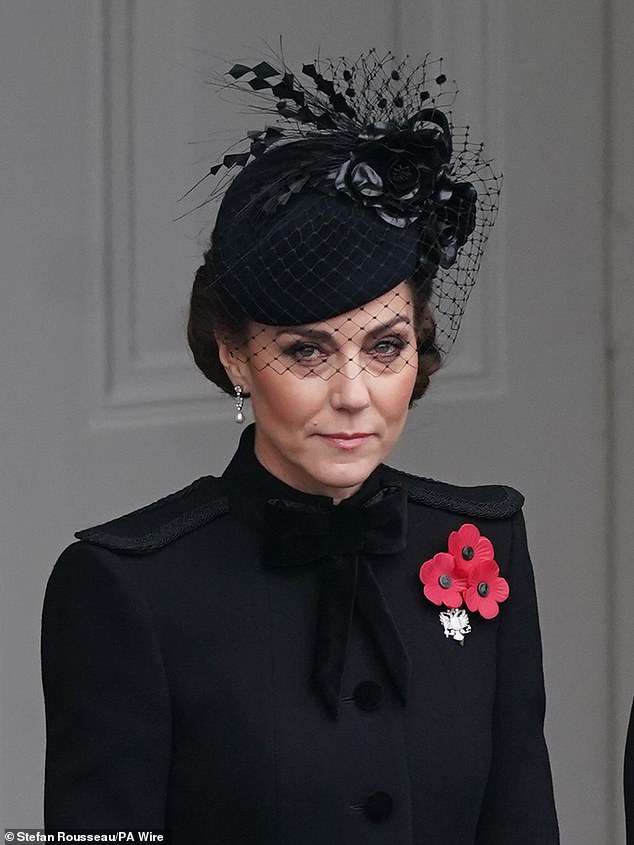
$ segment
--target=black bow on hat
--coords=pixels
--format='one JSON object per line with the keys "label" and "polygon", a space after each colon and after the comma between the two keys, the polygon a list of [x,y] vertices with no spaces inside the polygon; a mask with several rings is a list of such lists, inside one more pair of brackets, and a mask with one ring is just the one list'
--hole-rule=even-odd
{"label": "black bow on hat", "polygon": [[407,496],[401,487],[385,487],[360,507],[346,507],[345,503],[326,509],[274,498],[267,503],[267,540],[265,546],[266,565],[278,567],[320,564],[322,574],[313,670],[313,680],[331,715],[337,718],[353,611],[357,610],[363,617],[371,637],[383,660],[395,692],[404,705],[406,701],[410,670],[409,659],[392,615],[365,555],[391,555],[405,548],[407,523]]}

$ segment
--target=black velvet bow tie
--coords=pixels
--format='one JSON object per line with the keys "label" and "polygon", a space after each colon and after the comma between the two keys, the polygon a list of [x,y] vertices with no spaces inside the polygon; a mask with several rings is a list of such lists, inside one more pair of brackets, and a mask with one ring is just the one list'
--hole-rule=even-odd
{"label": "black velvet bow tie", "polygon": [[345,503],[326,509],[274,498],[267,503],[267,540],[265,546],[265,562],[272,567],[320,564],[322,573],[313,672],[313,680],[329,711],[336,719],[340,699],[353,611],[360,613],[382,658],[397,696],[405,704],[409,679],[409,660],[396,625],[365,555],[390,555],[405,548],[407,521],[407,497],[401,487],[386,487],[361,506],[347,507]]}

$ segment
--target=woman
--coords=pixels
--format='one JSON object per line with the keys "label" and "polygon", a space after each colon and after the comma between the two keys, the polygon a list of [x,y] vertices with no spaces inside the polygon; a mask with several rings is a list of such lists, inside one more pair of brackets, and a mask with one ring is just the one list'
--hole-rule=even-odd
{"label": "woman", "polygon": [[431,62],[415,69],[367,54],[354,64],[303,68],[307,86],[268,64],[232,67],[231,76],[272,99],[280,123],[250,137],[249,152],[224,157],[225,167],[243,167],[224,194],[209,250],[193,284],[189,341],[201,371],[236,399],[236,421],[242,422],[244,398],[251,397],[254,420],[221,478],[208,477],[140,511],[83,532],[57,563],[47,590],[43,624],[43,668],[47,713],[46,821],[49,828],[166,828],[175,843],[417,843],[451,845],[554,845],[558,839],[548,759],[543,736],[544,697],[540,641],[532,574],[517,491],[502,487],[460,488],[405,474],[383,464],[401,432],[411,403],[420,398],[454,335],[495,209],[498,184],[476,146],[461,142],[442,107],[446,80]]}

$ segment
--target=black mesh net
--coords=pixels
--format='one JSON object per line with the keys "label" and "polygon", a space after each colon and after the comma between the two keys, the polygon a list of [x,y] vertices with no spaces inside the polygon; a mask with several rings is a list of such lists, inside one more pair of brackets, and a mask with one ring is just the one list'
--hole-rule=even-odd
{"label": "black mesh net", "polygon": [[251,112],[276,119],[251,133],[206,174],[217,181],[203,203],[222,198],[210,248],[206,256],[204,282],[220,336],[256,366],[325,378],[339,372],[354,378],[362,370],[379,375],[419,366],[420,358],[446,354],[454,342],[467,301],[479,270],[484,247],[496,215],[501,184],[479,144],[471,142],[468,127],[455,127],[451,110],[458,90],[443,73],[442,60],[426,59],[416,65],[371,51],[354,61],[325,59],[304,66],[299,80],[279,57],[250,66],[234,65],[222,90],[246,98]]}
{"label": "black mesh net", "polygon": [[406,285],[399,285],[395,290],[389,291],[369,303],[344,314],[324,320],[301,325],[273,326],[251,322],[247,332],[237,340],[234,336],[221,338],[231,346],[232,353],[241,360],[247,360],[257,370],[268,368],[279,374],[289,371],[299,378],[318,376],[325,380],[338,373],[352,380],[363,371],[373,376],[378,376],[399,373],[407,366],[417,373],[422,342],[420,336],[424,328],[425,314],[417,315],[413,299]]}

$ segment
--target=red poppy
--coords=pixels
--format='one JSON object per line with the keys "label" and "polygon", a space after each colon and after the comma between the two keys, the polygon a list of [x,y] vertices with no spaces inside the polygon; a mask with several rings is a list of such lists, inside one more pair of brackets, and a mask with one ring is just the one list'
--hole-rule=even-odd
{"label": "red poppy", "polygon": [[424,585],[424,595],[436,605],[444,605],[449,608],[459,608],[463,602],[462,594],[467,586],[467,581],[464,575],[457,567],[453,555],[441,551],[432,558],[421,565],[419,576],[421,581]]}
{"label": "red poppy", "polygon": [[462,525],[457,531],[451,532],[448,543],[448,548],[466,577],[474,565],[485,560],[493,560],[495,556],[493,546],[490,540],[482,535],[475,525],[466,523]]}
{"label": "red poppy", "polygon": [[464,595],[468,609],[473,612],[478,611],[485,619],[491,619],[499,614],[499,604],[507,599],[509,594],[509,586],[506,580],[499,576],[499,568],[495,560],[483,560],[476,563],[469,571],[467,588]]}

